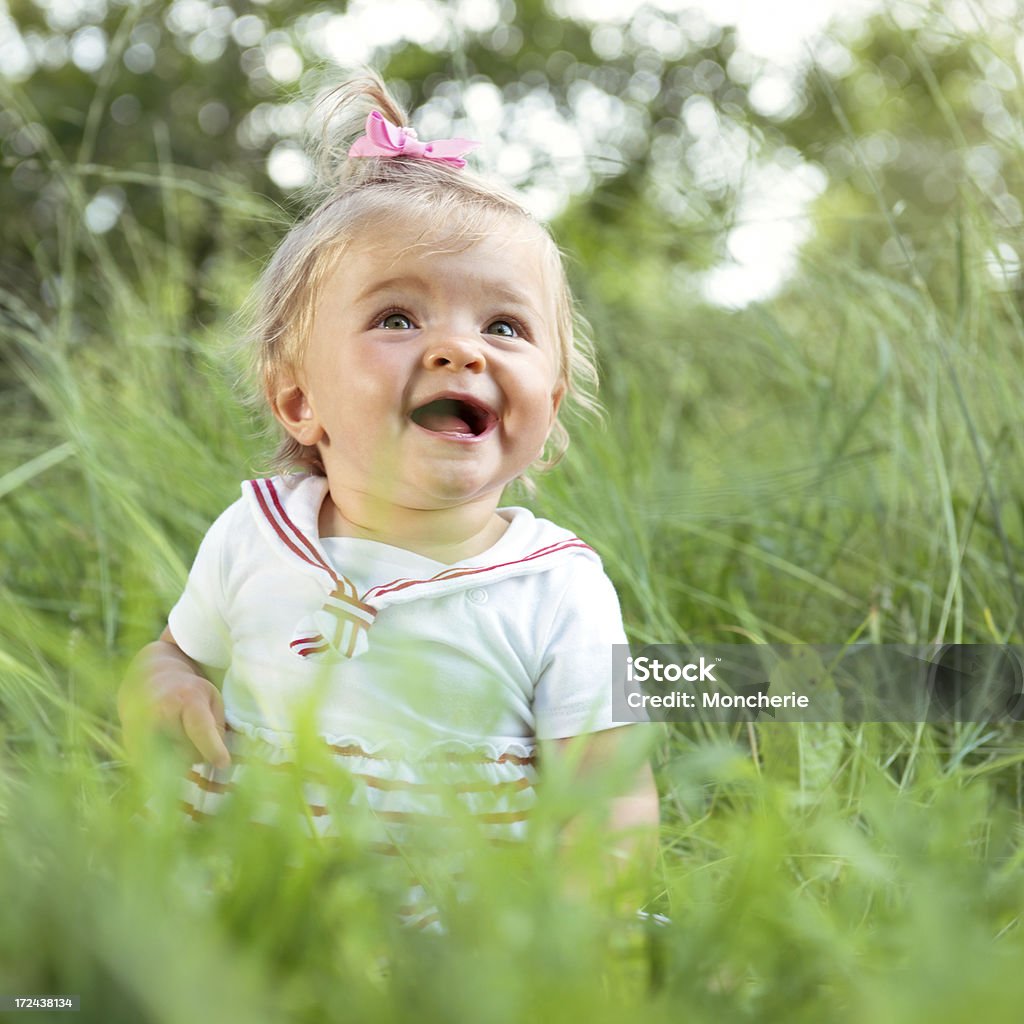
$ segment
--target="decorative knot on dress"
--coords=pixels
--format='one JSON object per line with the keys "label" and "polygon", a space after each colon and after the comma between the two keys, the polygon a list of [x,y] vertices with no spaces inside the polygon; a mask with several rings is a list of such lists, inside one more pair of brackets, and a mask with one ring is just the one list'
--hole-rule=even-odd
{"label": "decorative knot on dress", "polygon": [[290,646],[295,653],[303,657],[320,656],[333,656],[339,658],[356,658],[368,649],[367,633],[377,613],[374,607],[360,600],[355,586],[347,577],[339,576],[335,587],[320,610],[300,622]]}

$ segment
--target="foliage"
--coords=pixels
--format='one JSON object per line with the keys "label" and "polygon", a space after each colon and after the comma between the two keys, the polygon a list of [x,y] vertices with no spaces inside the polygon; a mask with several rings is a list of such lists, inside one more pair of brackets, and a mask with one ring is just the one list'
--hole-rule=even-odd
{"label": "foliage", "polygon": [[[188,101],[150,81],[135,135],[103,135],[125,86],[119,64],[89,115],[55,111],[95,79],[67,64],[25,80],[6,115],[8,280],[0,296],[0,401],[8,430],[0,458],[0,543],[5,551],[0,628],[0,897],[8,911],[0,943],[0,992],[79,992],[85,1020],[567,1020],[1011,1020],[1021,1002],[1022,753],[1014,723],[830,725],[812,736],[764,725],[674,728],[656,752],[665,819],[658,879],[647,905],[668,915],[668,925],[635,919],[636,880],[605,878],[597,827],[559,855],[558,829],[577,810],[595,827],[613,777],[586,788],[554,778],[543,794],[531,840],[521,851],[480,851],[463,836],[472,895],[460,900],[438,879],[448,934],[433,937],[396,926],[401,889],[389,868],[354,844],[313,845],[293,822],[259,834],[231,815],[189,832],[173,815],[178,754],[158,748],[140,777],[125,768],[112,699],[131,653],[158,632],[205,526],[266,457],[259,426],[237,403],[233,313],[286,218],[279,202],[251,194],[262,168],[240,165],[237,135],[201,136],[188,121],[215,95],[206,74],[221,73],[233,129],[246,115],[235,42],[213,61],[192,63],[162,36],[154,52]],[[606,422],[575,425],[568,462],[541,482],[536,508],[593,541],[618,585],[633,639],[1022,642],[1017,553],[1024,544],[1020,413],[1013,372],[1020,361],[1019,297],[1013,275],[991,271],[1022,152],[964,108],[961,73],[1006,45],[999,31],[924,47],[934,24],[879,20],[850,48],[850,70],[811,69],[803,104],[769,124],[736,97],[714,96],[770,148],[787,141],[830,170],[804,262],[775,300],[730,313],[699,302],[691,273],[667,274],[669,264],[705,267],[728,234],[732,192],[711,190],[676,220],[664,215],[664,165],[625,147],[568,202],[555,228],[574,256],[575,288],[601,346]],[[486,73],[513,102],[538,73],[566,111],[579,91],[556,74],[558,47],[598,77],[597,27],[523,3],[514,21],[466,36],[458,78]],[[914,167],[875,170],[861,191],[826,156],[828,148],[869,139],[881,125],[912,153],[926,135],[968,167],[979,147],[994,146],[1006,189],[986,199],[966,179],[941,204],[918,190]],[[675,118],[703,59],[737,75],[729,37],[709,35],[658,67],[659,92],[633,104]],[[385,53],[414,99],[443,100],[447,56],[425,45]],[[873,119],[855,84],[896,51],[918,88]],[[914,264],[871,258],[895,234],[883,211],[903,201],[914,226]],[[105,231],[85,214],[102,188],[124,189],[124,207]],[[640,60],[640,13],[623,30],[617,75]],[[295,32],[291,11],[273,4],[252,9],[270,29]],[[133,27],[167,22],[167,9],[110,10]],[[164,154],[143,135],[142,123],[173,125]],[[11,140],[29,122],[44,128],[25,154]],[[44,15],[23,4],[12,12],[26,32]],[[8,200],[37,193],[49,212]],[[679,120],[663,132],[686,146]],[[707,216],[703,236],[684,226]]]}

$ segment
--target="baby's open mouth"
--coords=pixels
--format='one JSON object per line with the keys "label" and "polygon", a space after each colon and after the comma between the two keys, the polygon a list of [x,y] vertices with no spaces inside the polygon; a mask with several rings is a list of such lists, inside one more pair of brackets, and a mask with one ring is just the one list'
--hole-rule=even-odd
{"label": "baby's open mouth", "polygon": [[412,411],[411,418],[416,424],[427,430],[438,433],[479,436],[486,432],[496,421],[496,416],[485,406],[462,399],[442,397],[429,402]]}

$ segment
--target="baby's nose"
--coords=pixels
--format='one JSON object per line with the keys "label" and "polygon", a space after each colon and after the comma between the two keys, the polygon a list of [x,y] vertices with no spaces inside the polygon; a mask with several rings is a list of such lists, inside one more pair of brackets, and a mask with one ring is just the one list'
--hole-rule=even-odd
{"label": "baby's nose", "polygon": [[471,339],[454,335],[447,335],[427,346],[424,356],[424,366],[429,369],[450,369],[455,372],[466,370],[479,373],[486,369],[486,360],[480,343]]}

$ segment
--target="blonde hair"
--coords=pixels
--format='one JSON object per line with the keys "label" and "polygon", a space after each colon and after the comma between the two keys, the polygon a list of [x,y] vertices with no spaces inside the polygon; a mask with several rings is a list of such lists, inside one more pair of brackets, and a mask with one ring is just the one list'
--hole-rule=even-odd
{"label": "blonde hair", "polygon": [[[597,374],[592,345],[574,306],[560,252],[547,229],[537,222],[513,193],[469,171],[418,158],[348,158],[349,147],[362,132],[369,113],[376,110],[395,125],[408,125],[408,118],[376,74],[368,72],[331,91],[319,105],[325,127],[315,148],[317,173],[311,192],[313,211],[287,233],[257,283],[251,306],[251,325],[246,342],[254,378],[259,382],[262,399],[270,399],[283,372],[296,369],[303,359],[322,285],[366,223],[415,222],[459,245],[469,245],[492,232],[496,218],[517,219],[536,228],[555,302],[559,385],[565,389],[565,401],[582,413],[597,412]],[[316,446],[305,446],[284,432],[272,464],[281,471],[300,467],[323,476],[324,469]],[[541,470],[557,463],[570,442],[564,425],[556,420],[543,453],[533,465]]]}

